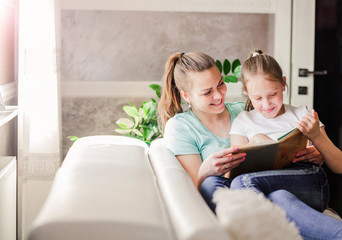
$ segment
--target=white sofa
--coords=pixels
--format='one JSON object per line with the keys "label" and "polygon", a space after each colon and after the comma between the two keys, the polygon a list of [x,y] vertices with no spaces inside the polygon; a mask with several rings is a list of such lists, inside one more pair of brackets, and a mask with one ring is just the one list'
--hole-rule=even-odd
{"label": "white sofa", "polygon": [[28,238],[30,240],[53,240],[128,239],[132,240],[157,239],[194,239],[198,240],[205,239],[231,239],[220,224],[215,216],[207,206],[187,174],[177,160],[164,146],[162,139],[154,141],[149,149],[142,141],[130,138],[118,136],[92,136],[79,139],[73,144],[55,177],[54,182],[48,197],[33,225]]}

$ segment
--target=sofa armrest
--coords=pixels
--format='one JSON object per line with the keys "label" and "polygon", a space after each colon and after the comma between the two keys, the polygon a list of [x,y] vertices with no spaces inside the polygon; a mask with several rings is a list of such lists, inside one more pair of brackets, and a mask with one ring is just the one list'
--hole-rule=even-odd
{"label": "sofa armrest", "polygon": [[153,168],[157,177],[158,184],[168,211],[178,239],[196,240],[207,239],[231,239],[220,224],[214,214],[207,205],[192,181],[190,177],[172,153],[165,147],[163,139],[159,139],[152,142],[149,153],[149,157]]}
{"label": "sofa armrest", "polygon": [[149,162],[147,153],[148,149],[145,143],[135,139],[117,136],[92,136],[77,140],[69,151],[63,164],[56,175],[49,195],[32,227],[28,240],[82,240],[99,239],[103,240],[116,239],[144,239],[149,240],[174,239],[174,234],[163,202],[156,184],[155,177]]}

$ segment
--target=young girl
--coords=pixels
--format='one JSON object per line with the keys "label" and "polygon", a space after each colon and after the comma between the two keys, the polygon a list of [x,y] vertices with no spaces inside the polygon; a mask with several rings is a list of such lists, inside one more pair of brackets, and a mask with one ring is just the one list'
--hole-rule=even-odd
{"label": "young girl", "polygon": [[[232,125],[230,133],[231,143],[234,146],[256,143],[268,140],[275,140],[296,127],[302,119],[307,123],[304,119],[310,113],[305,106],[299,107],[290,106],[283,103],[283,92],[286,86],[286,80],[278,63],[273,57],[265,54],[260,50],[256,50],[250,54],[248,58],[243,65],[241,71],[241,75],[243,86],[243,90],[247,93],[248,99],[246,106],[246,111],[241,112],[235,120]],[[255,192],[262,193],[276,203],[283,207],[290,219],[294,221],[299,228],[301,233],[304,238],[312,239],[316,236],[320,239],[324,239],[328,236],[335,240],[332,236],[338,231],[341,237],[342,232],[342,223],[332,221],[329,228],[313,229],[304,224],[305,220],[300,217],[290,218],[296,213],[290,212],[294,209],[298,210],[303,205],[302,202],[294,201],[291,205],[289,199],[297,198],[318,211],[323,212],[327,206],[329,199],[329,189],[326,175],[323,169],[314,161],[306,162],[295,159],[294,163],[281,170],[273,170],[244,174],[237,177],[231,182],[231,189],[248,188],[252,188]],[[326,136],[323,125],[317,121],[315,126],[323,136]],[[306,124],[303,123],[298,125],[299,129],[308,135],[315,135],[304,131]],[[336,228],[332,232],[330,227],[334,225]],[[286,204],[282,201],[287,198]],[[325,222],[330,221],[328,218]]]}

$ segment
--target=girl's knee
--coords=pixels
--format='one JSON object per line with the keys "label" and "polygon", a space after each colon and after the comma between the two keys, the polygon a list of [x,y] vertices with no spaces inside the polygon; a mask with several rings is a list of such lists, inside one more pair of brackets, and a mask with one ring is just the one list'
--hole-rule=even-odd
{"label": "girl's knee", "polygon": [[285,204],[290,204],[293,202],[297,201],[297,197],[291,193],[285,190],[281,189],[270,193],[267,197],[273,202],[276,203],[281,206]]}

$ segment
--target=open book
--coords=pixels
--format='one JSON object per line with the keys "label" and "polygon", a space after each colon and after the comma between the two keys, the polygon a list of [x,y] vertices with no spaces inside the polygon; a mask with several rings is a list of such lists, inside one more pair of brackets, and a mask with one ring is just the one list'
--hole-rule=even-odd
{"label": "open book", "polygon": [[238,151],[233,153],[239,153],[243,152],[247,153],[245,161],[241,162],[239,166],[231,170],[229,176],[234,177],[244,173],[261,171],[265,170],[280,169],[291,163],[295,157],[296,153],[306,148],[308,139],[307,141],[306,137],[296,128],[279,138],[278,141],[272,142],[263,143],[244,147],[240,147]]}

